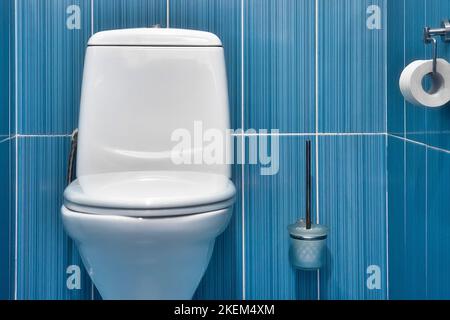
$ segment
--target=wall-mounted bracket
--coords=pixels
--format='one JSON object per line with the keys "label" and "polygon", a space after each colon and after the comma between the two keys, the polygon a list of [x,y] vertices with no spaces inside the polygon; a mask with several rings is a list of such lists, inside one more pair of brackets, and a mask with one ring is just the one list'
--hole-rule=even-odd
{"label": "wall-mounted bracket", "polygon": [[450,42],[450,21],[447,19],[442,21],[441,28],[436,28],[424,27],[424,42],[427,44],[432,43],[433,47],[433,74],[435,74],[437,70],[438,45],[437,41],[435,37],[441,36],[442,41],[446,42]]}
{"label": "wall-mounted bracket", "polygon": [[441,28],[435,28],[425,27],[424,30],[424,39],[425,43],[431,43],[433,38],[433,37],[440,36],[444,42],[450,42],[450,21],[447,19],[441,22]]}

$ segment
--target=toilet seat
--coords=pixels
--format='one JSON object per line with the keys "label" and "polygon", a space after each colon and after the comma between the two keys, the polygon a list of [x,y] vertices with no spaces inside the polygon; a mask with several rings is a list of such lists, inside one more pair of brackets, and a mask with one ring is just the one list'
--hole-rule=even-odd
{"label": "toilet seat", "polygon": [[115,215],[135,217],[157,217],[187,215],[215,211],[229,207],[233,204],[236,191],[234,186],[228,177],[221,175],[201,172],[183,171],[137,171],[135,172],[118,172],[97,174],[82,176],[71,183],[64,192],[64,206],[69,210],[81,213],[105,215]]}

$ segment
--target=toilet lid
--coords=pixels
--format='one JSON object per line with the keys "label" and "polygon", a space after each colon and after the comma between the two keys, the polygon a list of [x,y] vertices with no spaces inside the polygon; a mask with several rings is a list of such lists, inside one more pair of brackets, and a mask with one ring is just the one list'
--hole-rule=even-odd
{"label": "toilet lid", "polygon": [[120,172],[97,174],[82,176],[71,183],[64,192],[64,204],[68,209],[79,212],[97,214],[112,214],[128,216],[162,216],[181,215],[213,211],[231,206],[234,201],[235,189],[234,185],[228,177],[216,174],[184,171],[139,171],[135,172]]}

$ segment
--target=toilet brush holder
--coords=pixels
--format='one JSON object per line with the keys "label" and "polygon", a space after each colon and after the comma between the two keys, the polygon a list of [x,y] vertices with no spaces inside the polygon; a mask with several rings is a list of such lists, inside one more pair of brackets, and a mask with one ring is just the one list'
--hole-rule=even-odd
{"label": "toilet brush holder", "polygon": [[312,224],[309,230],[306,224],[302,219],[296,223],[289,225],[288,229],[290,237],[290,246],[289,253],[291,262],[294,267],[301,270],[316,270],[321,268],[324,264],[326,253],[326,242],[328,234],[328,228],[322,225]]}

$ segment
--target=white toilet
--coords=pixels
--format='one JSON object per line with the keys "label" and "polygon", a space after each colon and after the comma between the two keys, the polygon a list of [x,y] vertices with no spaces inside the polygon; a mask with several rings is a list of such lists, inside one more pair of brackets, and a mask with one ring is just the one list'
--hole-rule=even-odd
{"label": "white toilet", "polygon": [[[80,112],[77,159],[77,178],[65,189],[62,216],[65,229],[77,245],[87,271],[104,299],[191,299],[208,265],[216,239],[228,225],[231,215],[236,189],[230,179],[230,165],[225,161],[201,161],[206,147],[198,128],[200,123],[203,133],[210,128],[227,136],[229,125],[229,113],[225,67],[222,44],[214,34],[199,31],[175,29],[144,28],[107,31],[94,34],[89,41],[86,55]],[[179,141],[179,132],[191,134],[192,145],[177,150],[177,155],[192,161],[174,161],[174,147]],[[224,143],[224,155],[230,148]]]}

